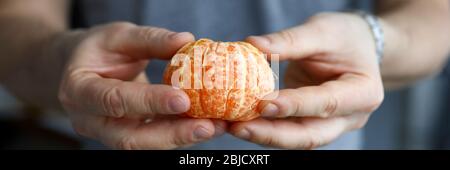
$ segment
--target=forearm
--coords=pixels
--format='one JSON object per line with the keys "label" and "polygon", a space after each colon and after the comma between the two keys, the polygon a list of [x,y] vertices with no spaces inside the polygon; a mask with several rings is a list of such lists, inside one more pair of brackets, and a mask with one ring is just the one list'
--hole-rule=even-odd
{"label": "forearm", "polygon": [[385,54],[381,69],[384,83],[387,88],[393,88],[403,86],[420,79],[434,74],[440,71],[447,58],[450,45],[450,38],[449,34],[450,28],[450,22],[449,1],[443,0],[426,1],[418,0],[382,0],[377,5],[377,13],[381,18],[385,33],[386,41]]}
{"label": "forearm", "polygon": [[0,2],[0,30],[0,82],[9,90],[26,103],[42,107],[58,107],[56,95],[64,61],[66,57],[64,48],[63,37],[63,33],[66,29],[65,12],[65,2],[54,0],[46,0],[34,1],[15,0]]}

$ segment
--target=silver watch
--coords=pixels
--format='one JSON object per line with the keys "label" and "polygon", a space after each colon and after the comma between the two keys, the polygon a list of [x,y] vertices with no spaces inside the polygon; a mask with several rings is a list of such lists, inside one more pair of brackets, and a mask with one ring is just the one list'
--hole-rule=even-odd
{"label": "silver watch", "polygon": [[383,59],[385,44],[385,39],[383,30],[381,25],[377,17],[369,13],[362,11],[356,11],[355,13],[361,16],[368,24],[370,28],[375,41],[377,55],[379,64],[381,65]]}

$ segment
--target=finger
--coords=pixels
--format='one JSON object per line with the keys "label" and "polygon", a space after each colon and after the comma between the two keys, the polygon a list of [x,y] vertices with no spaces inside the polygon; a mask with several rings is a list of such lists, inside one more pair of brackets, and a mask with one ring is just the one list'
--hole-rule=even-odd
{"label": "finger", "polygon": [[190,33],[184,32],[179,33],[170,31],[166,29],[153,27],[147,27],[137,26],[130,24],[126,24],[121,23],[117,24],[110,25],[112,31],[111,31],[113,35],[106,35],[105,41],[106,39],[108,49],[117,52],[123,53],[134,57],[141,58],[147,58],[152,57],[162,59],[168,59],[172,57],[176,52],[179,49],[184,45],[195,40],[194,36]]}
{"label": "finger", "polygon": [[325,118],[327,119],[319,118],[297,118],[272,120],[258,119],[247,122],[241,122],[233,124],[230,128],[230,132],[235,136],[255,143],[267,146],[289,149],[313,149],[328,144],[336,139],[345,132],[358,128],[360,128],[367,122],[368,114],[356,114],[343,117]]}
{"label": "finger", "polygon": [[227,128],[227,123],[225,121],[216,119],[212,119],[212,121],[215,127],[215,132],[214,137],[220,136],[224,134],[226,132]]}
{"label": "finger", "polygon": [[126,128],[122,131],[123,127],[114,125],[106,131],[105,135],[102,137],[107,145],[120,149],[173,149],[207,140],[213,137],[215,130],[213,123],[209,120],[205,119],[198,119],[180,118],[182,119],[165,120],[155,121],[149,124],[142,124],[136,128]]}
{"label": "finger", "polygon": [[84,117],[81,122],[82,122],[81,128],[76,128],[84,135],[91,138],[99,140],[106,145],[116,149],[174,149],[180,147],[188,146],[212,138],[216,132],[213,122],[207,119],[174,118],[164,119],[158,119],[148,123],[143,123],[134,119],[122,119],[102,117],[88,118]]}
{"label": "finger", "polygon": [[283,30],[278,32],[260,36],[251,36],[246,39],[247,41],[255,46],[259,49],[268,54],[278,54],[281,60],[292,59],[298,59],[306,57],[315,54],[326,52],[331,50],[337,45],[336,41],[332,38],[327,37],[320,25],[313,22],[308,22],[303,25],[298,26]]}
{"label": "finger", "polygon": [[267,117],[330,117],[358,113],[369,113],[374,111],[381,103],[384,96],[382,86],[370,79],[364,77],[343,75],[339,80],[331,81],[325,83],[319,86],[308,86],[295,89],[288,89],[279,91],[277,98],[269,101],[262,101],[259,106],[260,107],[262,116]]}
{"label": "finger", "polygon": [[65,101],[77,101],[76,103],[72,103],[72,110],[80,109],[79,112],[84,113],[95,113],[104,116],[109,116],[118,118],[123,117],[136,117],[149,116],[157,114],[176,114],[186,112],[190,106],[189,98],[184,92],[166,85],[154,85],[146,83],[119,81],[121,80],[103,78],[95,74],[86,73],[82,73],[82,78],[71,78],[76,80],[68,83],[68,90],[66,90],[66,98],[71,99]]}

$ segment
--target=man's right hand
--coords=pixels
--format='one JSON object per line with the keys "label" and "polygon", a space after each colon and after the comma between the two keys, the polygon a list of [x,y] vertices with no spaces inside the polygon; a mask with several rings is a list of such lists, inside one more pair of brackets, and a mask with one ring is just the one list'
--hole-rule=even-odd
{"label": "man's right hand", "polygon": [[80,34],[69,61],[66,65],[59,92],[59,99],[68,113],[74,128],[80,135],[98,140],[111,147],[121,149],[172,149],[189,145],[209,139],[224,132],[225,122],[203,119],[197,119],[183,118],[175,116],[188,110],[190,106],[189,98],[184,92],[165,85],[150,84],[144,71],[150,59],[169,59],[185,44],[194,40],[194,36],[189,33],[175,33],[164,29],[151,27],[142,27],[127,23],[116,23],[107,25],[96,27]]}

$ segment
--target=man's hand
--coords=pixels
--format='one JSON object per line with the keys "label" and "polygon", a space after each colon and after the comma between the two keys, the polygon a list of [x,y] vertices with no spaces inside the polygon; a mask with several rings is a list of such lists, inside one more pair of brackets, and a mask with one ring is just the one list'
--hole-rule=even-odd
{"label": "man's hand", "polygon": [[363,19],[356,15],[336,13],[328,13],[315,16],[303,25],[292,28],[268,35],[248,37],[247,41],[269,54],[279,54],[281,60],[290,60],[290,64],[287,70],[285,80],[288,89],[281,90],[278,97],[274,100],[261,102],[260,107],[265,118],[232,124],[230,131],[236,136],[260,144],[276,147],[294,149],[309,149],[328,144],[345,132],[363,127],[371,114],[382,102],[384,94],[373,38],[368,25]]}
{"label": "man's hand", "polygon": [[188,110],[190,106],[189,98],[184,92],[165,85],[150,84],[145,74],[144,70],[150,59],[170,59],[175,52],[185,44],[195,39],[191,33],[175,33],[161,28],[141,27],[126,23],[115,23],[94,28],[81,34],[66,68],[59,91],[59,99],[68,112],[74,128],[81,135],[98,140],[111,147],[122,149],[171,149],[190,145],[210,138],[223,132],[223,122],[201,119],[180,118],[173,116]]}

